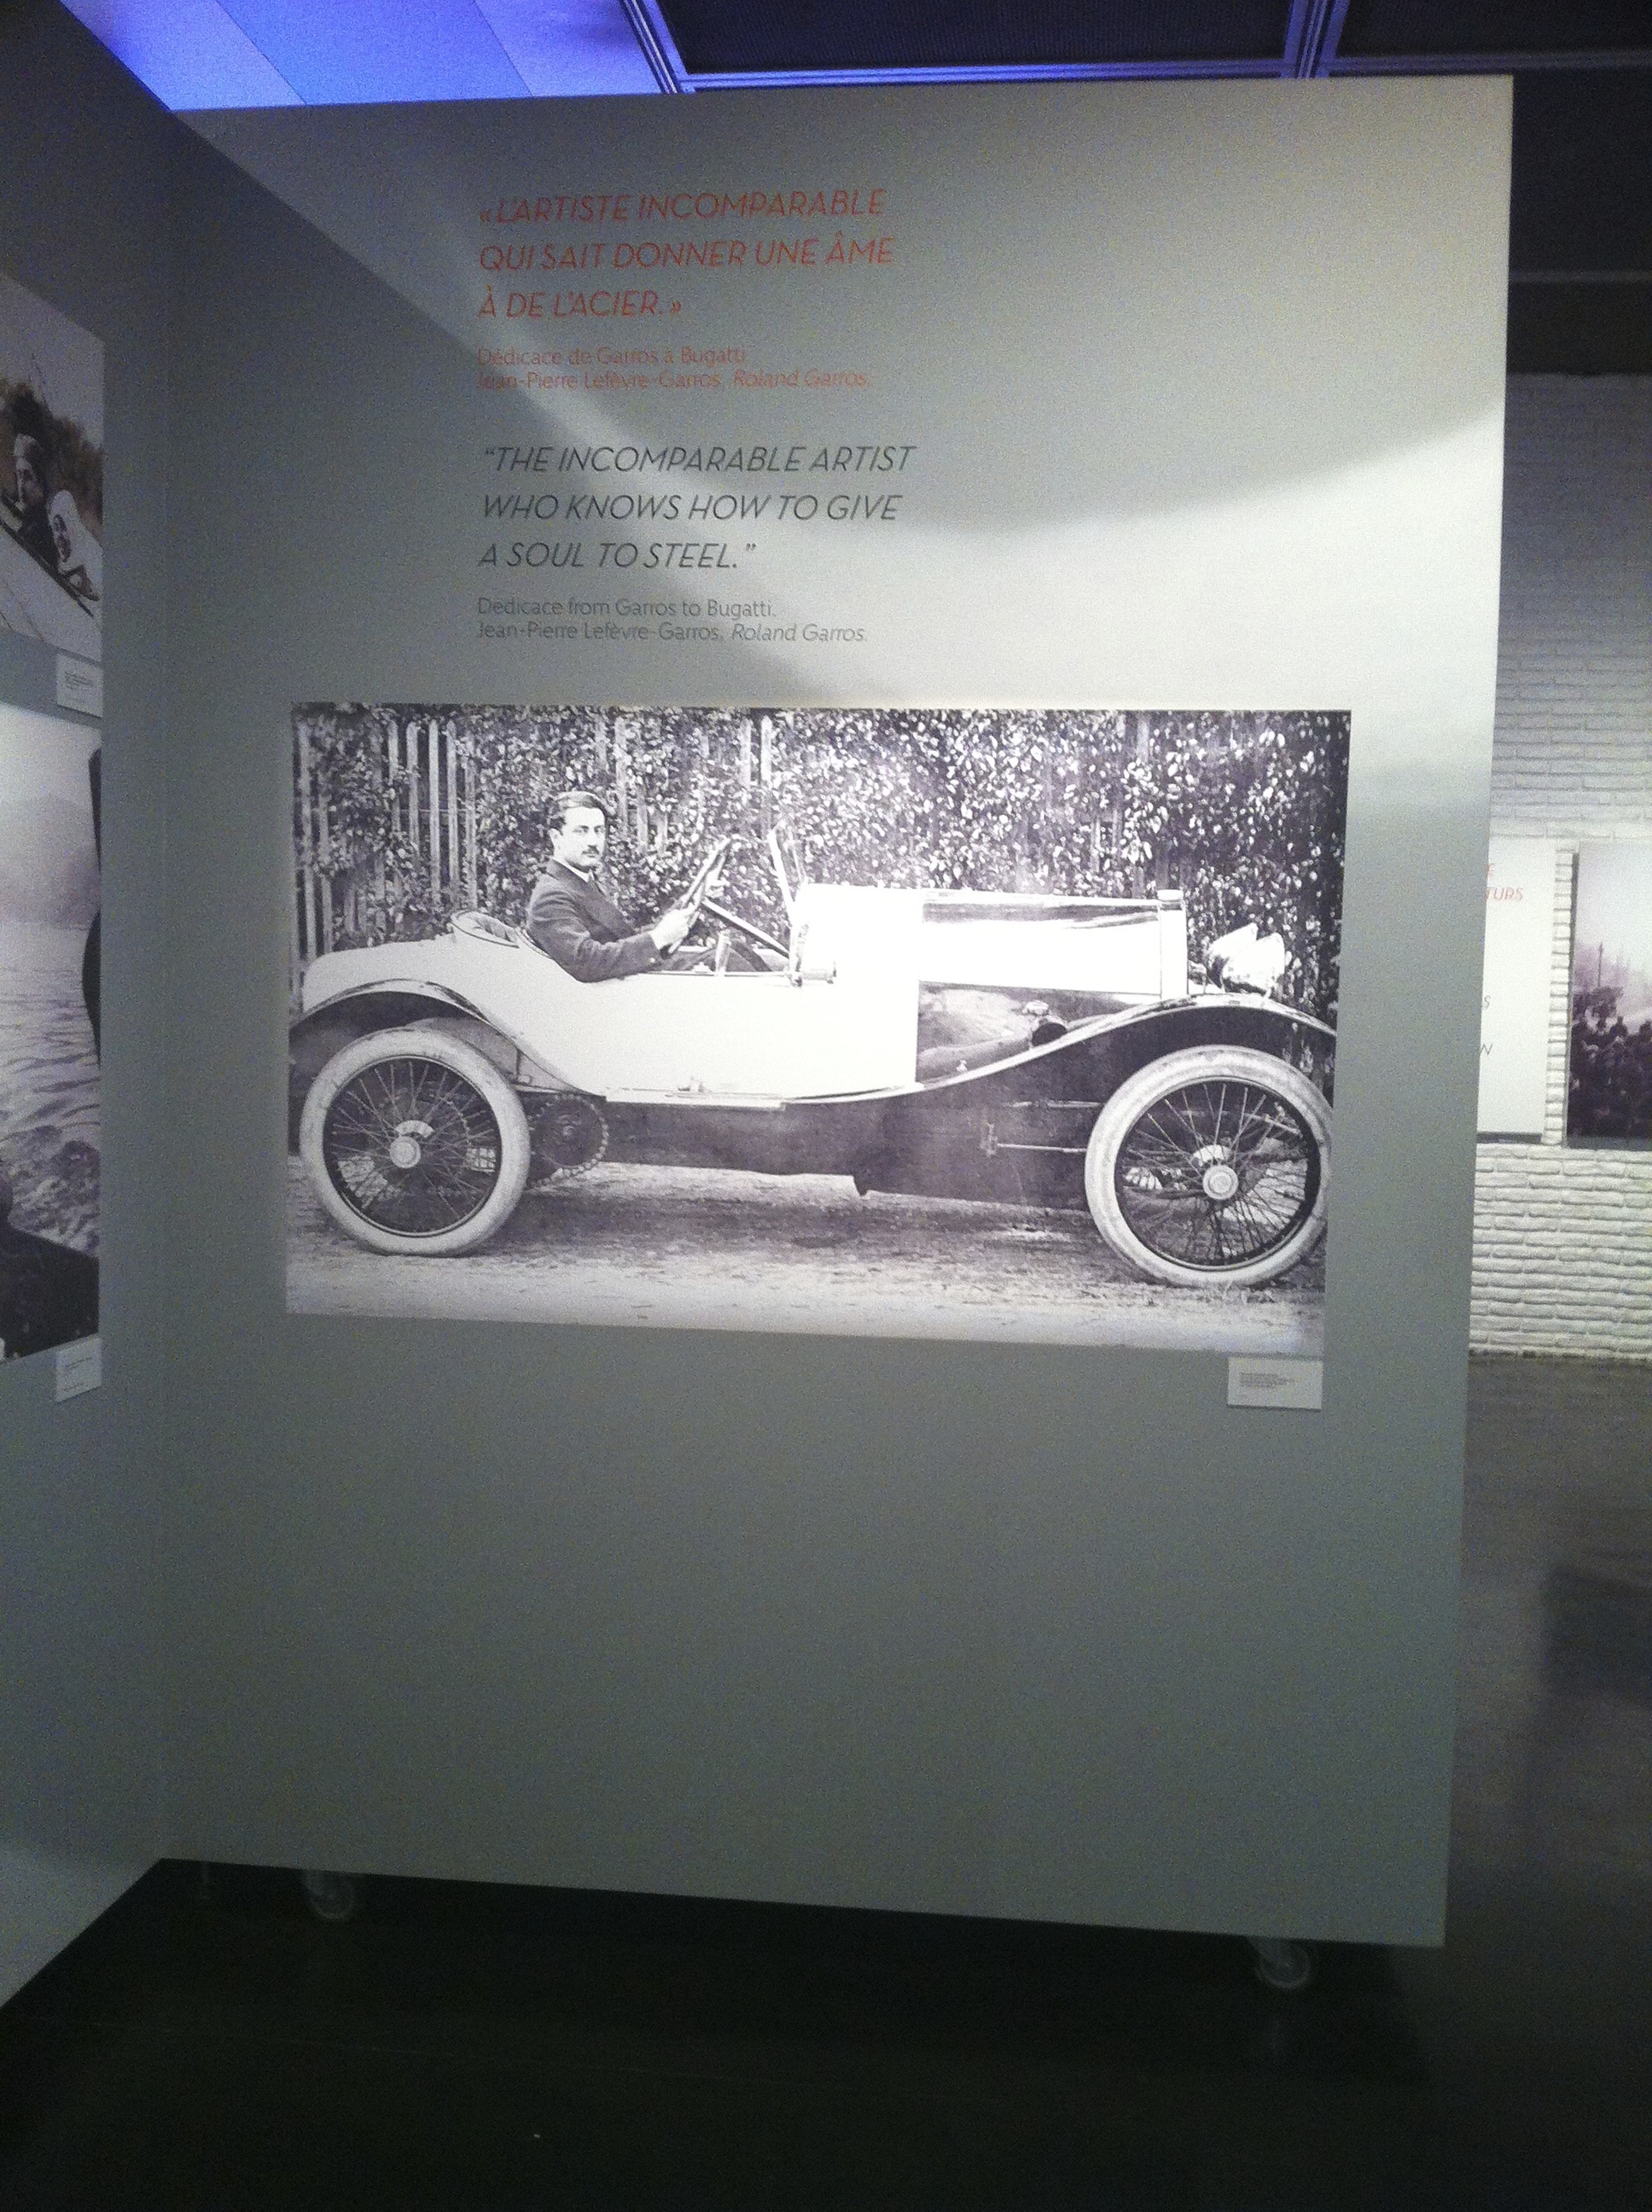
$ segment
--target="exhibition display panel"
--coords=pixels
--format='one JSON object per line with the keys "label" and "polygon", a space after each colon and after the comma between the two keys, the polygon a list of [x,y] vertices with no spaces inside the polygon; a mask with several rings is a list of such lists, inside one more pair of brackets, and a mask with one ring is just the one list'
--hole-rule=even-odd
{"label": "exhibition display panel", "polygon": [[164,981],[168,540],[165,527],[171,161],[179,129],[66,14],[41,4],[7,10],[0,31],[7,82],[17,88],[0,148],[0,1994],[8,1997],[168,1848],[168,1818],[157,1784],[167,1724],[161,1634],[165,1473],[179,1458],[164,1430],[166,1195],[171,1126],[166,1086],[169,1011]]}
{"label": "exhibition display panel", "polygon": [[[212,1461],[192,1518],[176,1763],[181,1832],[213,1854],[723,1894],[1421,1941],[1442,1908],[1501,461],[1508,95],[1497,85],[1003,88],[210,117],[182,179],[173,511],[185,544],[176,797],[197,859],[173,898],[179,945],[214,939],[194,1017],[212,1030],[179,1318],[179,1418]],[[1166,1244],[1212,1255],[1260,1202],[1278,1203],[1284,1266],[1272,1279],[1167,1279]]]}
{"label": "exhibition display panel", "polygon": [[[147,887],[157,916],[145,1194],[166,1406],[155,1548],[167,1849],[209,1859],[1333,1939],[1436,1942],[1443,1916],[1500,513],[1509,127],[1506,85],[1436,82],[962,87],[206,116],[169,150],[165,731],[144,738],[167,861]],[[89,635],[102,526],[77,488],[52,577],[1,482],[9,544]]]}

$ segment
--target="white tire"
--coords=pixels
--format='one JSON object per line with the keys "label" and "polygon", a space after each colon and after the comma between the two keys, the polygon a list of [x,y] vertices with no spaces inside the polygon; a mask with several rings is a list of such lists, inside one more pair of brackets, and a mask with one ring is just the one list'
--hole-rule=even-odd
{"label": "white tire", "polygon": [[1114,1252],[1151,1280],[1180,1285],[1251,1287],[1275,1280],[1297,1264],[1324,1235],[1328,1196],[1331,1109],[1315,1085],[1289,1064],[1258,1049],[1216,1046],[1186,1049],[1151,1063],[1121,1085],[1096,1119],[1087,1147],[1084,1174],[1087,1200],[1099,1231]]}
{"label": "white tire", "polygon": [[300,1152],[322,1205],[338,1226],[374,1251],[398,1255],[452,1255],[479,1249],[496,1233],[513,1211],[527,1182],[531,1139],[521,1102],[502,1073],[477,1048],[434,1026],[390,1030],[367,1036],[339,1051],[319,1072],[306,1100],[301,1127]]}

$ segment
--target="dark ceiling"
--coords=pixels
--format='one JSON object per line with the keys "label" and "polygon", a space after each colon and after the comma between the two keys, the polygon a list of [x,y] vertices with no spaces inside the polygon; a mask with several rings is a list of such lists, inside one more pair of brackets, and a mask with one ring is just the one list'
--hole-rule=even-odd
{"label": "dark ceiling", "polygon": [[653,0],[674,42],[684,76],[699,86],[717,76],[773,73],[1062,68],[1101,71],[1317,75],[1459,68],[1507,70],[1530,62],[1652,63],[1652,9],[1646,0],[793,0],[780,9],[759,0]]}
{"label": "dark ceiling", "polygon": [[1527,73],[1515,78],[1509,356],[1511,369],[1652,372],[1652,68]]}
{"label": "dark ceiling", "polygon": [[774,81],[1076,76],[1323,76],[1458,72],[1513,74],[1515,82],[1509,366],[1526,370],[1652,372],[1652,0],[629,0],[628,14],[653,21],[663,67],[683,90]]}

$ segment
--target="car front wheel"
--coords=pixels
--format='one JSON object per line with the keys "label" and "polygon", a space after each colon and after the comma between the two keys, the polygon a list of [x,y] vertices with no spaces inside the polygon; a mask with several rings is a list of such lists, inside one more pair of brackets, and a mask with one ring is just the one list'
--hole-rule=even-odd
{"label": "car front wheel", "polygon": [[1148,1278],[1171,1285],[1250,1287],[1276,1280],[1303,1260],[1324,1234],[1328,1193],[1330,1109],[1321,1092],[1300,1072],[1265,1052],[1239,1048],[1206,1047],[1175,1053],[1136,1073],[1110,1099],[1092,1128],[1085,1158],[1085,1191],[1096,1224],[1112,1249]]}
{"label": "car front wheel", "polygon": [[319,1072],[307,1098],[301,1127],[301,1153],[322,1204],[338,1226],[375,1251],[407,1255],[455,1255],[478,1249],[505,1224],[523,1193],[530,1164],[529,1132],[520,1100],[500,1071],[472,1045],[434,1029],[403,1029],[372,1034],[340,1050]]}

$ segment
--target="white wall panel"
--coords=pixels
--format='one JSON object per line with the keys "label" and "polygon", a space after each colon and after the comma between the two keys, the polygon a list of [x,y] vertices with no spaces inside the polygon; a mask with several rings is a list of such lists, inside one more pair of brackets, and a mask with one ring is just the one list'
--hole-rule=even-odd
{"label": "white wall panel", "polygon": [[[171,1023],[180,1557],[176,1848],[214,1856],[867,1905],[1419,1941],[1438,1937],[1443,1903],[1502,434],[1508,88],[1458,82],[1409,87],[1047,88],[382,113],[218,118],[215,134],[301,207],[302,221],[203,148],[185,196],[172,512],[192,581],[175,635],[171,945],[193,983]],[[1324,1413],[1230,1411],[1218,1358],[330,1321],[281,1312],[288,710],[295,698],[831,698],[1308,701],[1354,711]],[[853,338],[937,455],[909,550],[850,582],[884,617],[876,654],[838,675],[753,652],[672,667],[650,650],[503,659],[455,617],[477,495],[476,211],[508,179],[865,170],[874,159],[908,190],[914,245],[898,288],[835,322],[802,292],[773,326]]]}

